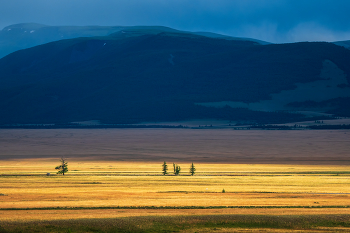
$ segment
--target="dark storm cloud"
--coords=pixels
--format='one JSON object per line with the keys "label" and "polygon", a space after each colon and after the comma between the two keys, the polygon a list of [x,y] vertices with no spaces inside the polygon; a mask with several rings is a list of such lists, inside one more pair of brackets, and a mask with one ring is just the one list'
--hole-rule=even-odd
{"label": "dark storm cloud", "polygon": [[182,30],[201,31],[209,31],[241,37],[251,37],[273,42],[316,41],[324,41],[346,40],[350,39],[350,28],[349,19],[350,1],[346,0],[225,0],[10,0],[0,0],[0,28],[12,24],[26,22],[35,22],[50,25],[163,25]]}

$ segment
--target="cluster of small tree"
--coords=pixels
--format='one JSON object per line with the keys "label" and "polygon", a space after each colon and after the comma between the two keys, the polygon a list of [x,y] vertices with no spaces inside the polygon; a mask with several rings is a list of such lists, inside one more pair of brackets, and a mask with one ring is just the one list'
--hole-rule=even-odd
{"label": "cluster of small tree", "polygon": [[181,170],[181,167],[178,165],[174,163],[173,164],[174,174],[176,175],[180,175],[179,174]]}
{"label": "cluster of small tree", "polygon": [[[68,172],[68,162],[66,162],[64,158],[61,158],[61,163],[60,165],[55,167],[56,170],[58,170],[57,174],[61,174],[63,175]],[[179,175],[180,171],[181,171],[181,167],[178,165],[174,163],[173,164],[173,171],[175,175]],[[162,174],[164,175],[168,174],[168,166],[164,160],[164,162],[162,166]],[[192,176],[195,174],[196,169],[193,163],[192,163],[190,167],[189,171]]]}
{"label": "cluster of small tree", "polygon": [[[179,175],[180,171],[181,171],[181,167],[178,165],[174,163],[173,164],[173,171],[174,175]],[[168,166],[164,160],[164,163],[162,165],[162,174],[164,175],[168,174]],[[190,174],[193,176],[195,173],[196,169],[193,163],[192,164],[190,167]]]}

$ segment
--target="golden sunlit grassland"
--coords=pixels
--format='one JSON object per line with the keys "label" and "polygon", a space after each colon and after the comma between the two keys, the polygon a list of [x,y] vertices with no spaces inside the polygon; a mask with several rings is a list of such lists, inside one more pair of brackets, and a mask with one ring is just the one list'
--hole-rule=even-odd
{"label": "golden sunlit grassland", "polygon": [[[194,176],[189,175],[190,164],[179,163],[183,170],[178,177],[171,174],[173,165],[169,163],[169,175],[161,175],[162,163],[119,162],[79,161],[69,161],[68,166],[70,170],[65,176],[55,174],[54,167],[59,164],[58,160],[51,160],[44,162],[36,160],[8,161],[2,161],[0,181],[1,185],[1,192],[7,196],[0,196],[1,208],[31,208],[54,207],[106,207],[129,206],[346,206],[350,206],[350,166],[296,165],[267,165],[195,164],[197,170]],[[51,175],[47,176],[48,171]]]}
{"label": "golden sunlit grassland", "polygon": [[[70,171],[64,176],[55,174],[54,167],[60,163],[57,159],[2,160],[0,181],[2,197],[0,195],[0,226],[8,232],[26,229],[26,232],[95,232],[116,232],[112,226],[117,227],[122,232],[165,232],[169,231],[194,232],[211,232],[214,228],[221,232],[231,232],[235,229],[240,231],[265,228],[268,232],[284,232],[303,229],[322,231],[347,231],[350,224],[349,208],[350,204],[350,181],[349,166],[334,165],[330,166],[319,165],[213,164],[195,164],[197,170],[194,176],[189,176],[190,163],[179,163],[183,170],[178,177],[171,174],[165,176],[161,175],[161,163],[100,161],[67,160]],[[65,207],[84,207],[81,209],[65,209]],[[169,174],[173,170],[169,162]],[[254,206],[260,208],[248,208]],[[50,176],[45,175],[49,172]]]}
{"label": "golden sunlit grassland", "polygon": [[[0,230],[14,230],[18,224],[24,224],[19,230],[53,232],[91,232],[95,231],[108,232],[119,232],[100,223],[105,221],[110,226],[119,225],[122,232],[165,232],[170,231],[193,232],[210,232],[215,228],[227,233],[232,228],[241,230],[261,227],[270,231],[310,229],[329,231],[328,226],[331,230],[347,231],[350,224],[350,167],[346,154],[349,150],[346,131],[319,133],[307,132],[298,139],[295,134],[271,133],[266,131],[268,140],[263,137],[264,131],[251,133],[251,138],[260,138],[264,143],[252,140],[253,148],[239,146],[239,142],[231,140],[243,137],[242,144],[250,144],[243,140],[249,138],[249,133],[222,131],[194,131],[159,132],[164,137],[160,139],[154,131],[124,131],[127,138],[122,138],[120,132],[111,131],[106,134],[117,138],[111,139],[102,135],[102,139],[93,131],[44,131],[44,138],[39,131],[6,131],[9,137],[0,136],[0,158]],[[285,160],[283,164],[267,164],[268,152],[275,154],[283,150],[283,145],[286,151],[281,155]],[[63,155],[68,163],[69,172],[64,176],[55,174],[55,169]],[[337,146],[332,149],[335,156],[327,156],[322,149],[329,140],[333,141]],[[181,172],[179,176],[172,175],[172,161],[181,166]],[[161,176],[162,164],[164,160],[168,163],[169,175]],[[192,157],[197,170],[194,176],[188,175]],[[180,146],[167,155],[167,145],[171,145],[171,141]],[[237,152],[241,154],[239,165],[231,162]],[[194,147],[183,139],[191,136],[194,141]],[[91,225],[91,228],[78,228],[79,224]],[[323,158],[318,165],[311,164],[318,158]],[[297,155],[293,154],[296,145],[300,147]],[[307,157],[307,153],[312,153],[313,147],[317,154]],[[301,165],[295,162],[297,158],[303,158]],[[129,155],[130,160],[126,161],[124,153]],[[234,143],[238,152],[232,147],[229,143]],[[118,139],[122,140],[126,144],[118,144]],[[84,147],[85,136],[89,143]],[[74,153],[74,141],[78,146]],[[207,157],[203,163],[199,157]],[[226,157],[229,162],[221,163]],[[260,148],[260,154],[253,154]],[[156,136],[156,140],[151,141],[152,136]],[[293,137],[296,142],[291,146]],[[98,149],[102,155],[98,158]],[[263,143],[269,144],[264,148]],[[37,152],[41,156],[34,156]]]}

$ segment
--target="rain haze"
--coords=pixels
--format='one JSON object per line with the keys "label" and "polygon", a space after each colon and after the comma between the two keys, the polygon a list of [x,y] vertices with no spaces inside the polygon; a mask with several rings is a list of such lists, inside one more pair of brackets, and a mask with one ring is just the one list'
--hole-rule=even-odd
{"label": "rain haze", "polygon": [[23,0],[1,0],[0,7],[0,29],[12,24],[23,23],[37,23],[55,26],[80,26],[89,25],[112,26],[157,25],[166,26],[180,30],[213,32],[238,37],[249,37],[275,43],[282,43],[304,41],[334,41],[349,40],[350,36],[349,12],[350,6],[350,1],[344,0],[333,1],[329,0],[310,0],[306,1],[284,0],[193,0],[147,0],[143,1],[137,0],[54,0],[35,0],[31,1]]}

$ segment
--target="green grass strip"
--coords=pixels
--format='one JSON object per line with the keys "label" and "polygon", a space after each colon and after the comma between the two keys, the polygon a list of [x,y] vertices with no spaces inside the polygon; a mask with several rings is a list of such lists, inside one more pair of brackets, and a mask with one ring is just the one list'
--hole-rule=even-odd
{"label": "green grass strip", "polygon": [[350,225],[350,215],[292,215],[288,216],[250,215],[205,215],[203,216],[145,216],[99,219],[86,219],[31,221],[6,221],[0,222],[0,233],[10,233],[53,232],[57,233],[60,232],[65,233],[69,232],[82,233],[90,232],[123,233],[150,233],[181,232],[185,231],[190,232],[212,232],[224,230],[234,232],[239,229],[265,229],[264,232],[271,232],[271,229],[285,229],[300,230],[304,229],[308,230],[313,229],[317,230],[326,227],[327,232],[348,232]]}

